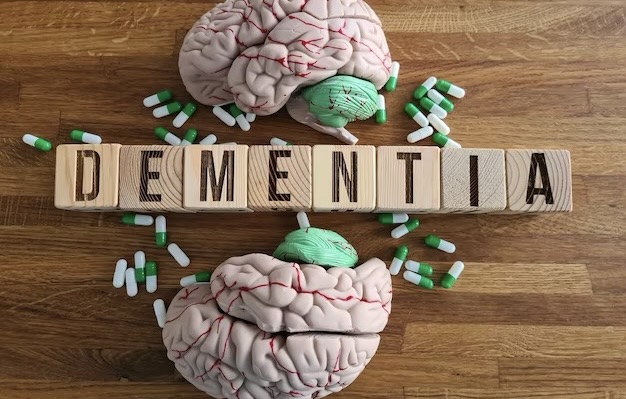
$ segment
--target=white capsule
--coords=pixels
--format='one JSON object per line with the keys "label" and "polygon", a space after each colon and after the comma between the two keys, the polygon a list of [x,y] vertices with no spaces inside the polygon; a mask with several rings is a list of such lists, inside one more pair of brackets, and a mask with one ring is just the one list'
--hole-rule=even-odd
{"label": "white capsule", "polygon": [[145,268],[146,259],[145,254],[143,251],[136,251],[134,255],[134,267],[138,269],[142,269]]}
{"label": "white capsule", "polygon": [[165,233],[166,231],[166,218],[162,215],[160,215],[156,217],[155,222],[155,229],[156,233]]}
{"label": "white capsule", "polygon": [[428,115],[428,119],[434,129],[444,135],[448,135],[450,132],[450,128],[436,115],[432,113]]}
{"label": "white capsule", "polygon": [[451,85],[448,91],[448,94],[454,97],[459,98],[463,98],[465,95],[465,90],[457,86],[453,85]]}
{"label": "white capsule", "polygon": [[244,114],[239,114],[235,119],[238,126],[244,131],[249,131],[250,129],[250,124],[247,120]]}
{"label": "white capsule", "polygon": [[129,214],[128,218],[133,218],[133,221],[132,225],[139,226],[150,226],[153,224],[154,220],[152,216],[151,215],[137,214]]}
{"label": "white capsule", "polygon": [[297,213],[297,218],[298,224],[300,229],[305,229],[310,227],[310,223],[307,215],[306,212],[301,211]]}
{"label": "white capsule", "polygon": [[289,145],[289,143],[277,137],[273,137],[270,141],[270,144],[274,146],[285,146]]}
{"label": "white capsule", "polygon": [[135,276],[135,269],[131,268],[127,268],[125,272],[125,280],[127,295],[131,297],[132,297],[136,296],[138,292],[138,288]]}
{"label": "white capsule", "polygon": [[399,72],[400,66],[399,62],[394,61],[393,63],[392,61],[391,68],[390,77],[392,77],[397,79],[399,75]]}
{"label": "white capsule", "polygon": [[229,113],[225,110],[219,106],[214,106],[212,111],[215,116],[228,126],[233,127],[236,123],[236,121],[234,117]]}
{"label": "white capsule", "polygon": [[217,138],[216,135],[212,134],[209,135],[199,142],[199,144],[204,145],[211,145],[217,142]]}
{"label": "white capsule", "polygon": [[159,327],[163,328],[165,324],[166,318],[166,307],[164,302],[162,299],[158,299],[153,302],[153,307],[155,314],[156,319]]}
{"label": "white capsule", "polygon": [[125,272],[127,268],[127,261],[124,259],[119,259],[116,264],[116,265],[113,277],[113,286],[116,288],[120,288],[124,286],[125,278]]}
{"label": "white capsule", "polygon": [[456,279],[460,276],[464,269],[464,263],[460,261],[456,261],[451,267],[447,273],[454,277]]}
{"label": "white capsule", "polygon": [[190,262],[190,260],[188,257],[177,244],[173,243],[172,243],[168,245],[168,251],[180,266],[185,267],[189,266]]}
{"label": "white capsule", "polygon": [[256,114],[252,113],[248,112],[250,113],[246,113],[245,116],[246,120],[250,123],[254,122],[256,118]]}
{"label": "white capsule", "polygon": [[177,115],[174,119],[173,121],[173,125],[174,127],[179,128],[183,126],[188,120],[191,117],[181,111]]}
{"label": "white capsule", "polygon": [[385,98],[384,95],[380,94],[377,97],[377,110],[386,110]]}
{"label": "white capsule", "polygon": [[337,137],[340,140],[350,145],[354,145],[358,142],[358,138],[350,133],[347,129],[343,128],[339,128],[339,133]]}
{"label": "white capsule", "polygon": [[391,275],[397,275],[400,271],[402,267],[403,263],[404,262],[400,259],[394,257],[392,261],[390,266],[389,271]]}
{"label": "white capsule", "polygon": [[224,143],[220,143],[217,145],[237,145],[237,143],[235,142],[228,142]]}
{"label": "white capsule", "polygon": [[410,143],[414,143],[423,139],[429,137],[433,134],[434,131],[432,127],[428,126],[421,128],[407,135],[407,141]]}
{"label": "white capsule", "polygon": [[157,289],[157,276],[155,275],[153,276],[146,276],[146,291],[149,293],[154,293]]}

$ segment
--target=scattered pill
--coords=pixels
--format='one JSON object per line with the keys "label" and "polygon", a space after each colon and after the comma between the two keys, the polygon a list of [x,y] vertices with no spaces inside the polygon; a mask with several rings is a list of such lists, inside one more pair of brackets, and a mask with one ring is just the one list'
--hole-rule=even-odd
{"label": "scattered pill", "polygon": [[143,103],[144,107],[152,107],[163,102],[170,100],[172,97],[172,92],[169,90],[162,90],[162,91],[144,98]]}
{"label": "scattered pill", "polygon": [[404,261],[405,261],[408,254],[408,247],[404,245],[400,245],[396,250],[392,261],[390,266],[389,271],[391,275],[397,275],[400,271],[402,267]]}
{"label": "scattered pill", "polygon": [[393,229],[391,232],[391,237],[396,239],[401,237],[414,230],[419,226],[419,221],[416,219],[411,219],[406,222]]}
{"label": "scattered pill", "polygon": [[153,302],[153,307],[158,326],[162,328],[164,327],[166,319],[166,313],[167,313],[165,304],[163,300],[162,299],[158,299]]}
{"label": "scattered pill", "polygon": [[440,91],[450,95],[457,98],[463,98],[465,95],[465,90],[445,80],[439,80],[436,84],[436,88]]}
{"label": "scattered pill", "polygon": [[376,123],[383,123],[387,122],[387,111],[385,108],[385,98],[386,97],[381,94],[379,94],[377,99],[376,100]]}
{"label": "scattered pill", "polygon": [[437,132],[432,135],[432,139],[439,147],[446,148],[462,148],[460,144],[449,137],[443,134]]}
{"label": "scattered pill", "polygon": [[121,218],[122,223],[127,225],[140,226],[151,226],[153,223],[153,217],[149,215],[140,214],[132,213],[124,213]]}
{"label": "scattered pill", "polygon": [[119,259],[116,264],[116,265],[113,277],[113,286],[116,288],[120,288],[124,286],[125,278],[125,274],[127,267],[127,261],[124,259]]}
{"label": "scattered pill", "polygon": [[447,273],[442,277],[441,284],[442,287],[447,289],[452,287],[464,269],[464,263],[460,261],[456,261],[451,267]]}
{"label": "scattered pill", "polygon": [[339,133],[336,137],[343,142],[350,145],[354,145],[358,142],[358,138],[349,132],[347,129],[343,128],[338,128]]}
{"label": "scattered pill", "polygon": [[431,113],[432,113],[438,116],[439,118],[444,119],[447,117],[447,112],[441,107],[433,102],[433,101],[426,97],[423,97],[419,102],[421,106]]}
{"label": "scattered pill", "polygon": [[398,224],[408,222],[409,218],[408,214],[404,213],[382,213],[378,215],[378,219],[379,223],[384,224]]}
{"label": "scattered pill", "polygon": [[182,105],[178,102],[174,101],[174,102],[158,107],[153,110],[153,116],[156,118],[161,118],[172,114],[180,111],[182,107]]}
{"label": "scattered pill", "polygon": [[128,296],[132,297],[136,296],[138,292],[138,288],[137,283],[135,276],[135,270],[132,268],[128,268],[125,272],[125,282],[127,294]]}
{"label": "scattered pill", "polygon": [[197,130],[193,128],[189,128],[186,132],[180,145],[185,146],[193,144],[197,137]]}
{"label": "scattered pill", "polygon": [[426,263],[413,261],[414,260],[408,260],[405,264],[405,268],[408,270],[423,276],[428,276],[432,275],[433,271],[432,266]]}
{"label": "scattered pill", "polygon": [[184,287],[190,286],[190,285],[203,282],[206,283],[210,282],[211,273],[207,271],[203,271],[198,273],[181,278],[180,283],[181,286]]}
{"label": "scattered pill", "polygon": [[137,283],[142,283],[145,281],[146,273],[145,269],[146,263],[145,253],[142,251],[136,251],[134,257],[135,279]]}
{"label": "scattered pill", "polygon": [[432,280],[428,278],[408,270],[403,273],[403,279],[423,288],[430,289],[434,288],[434,284]]}
{"label": "scattered pill", "polygon": [[160,247],[164,247],[167,243],[166,220],[165,216],[160,215],[155,218],[155,239],[156,245]]}
{"label": "scattered pill", "polygon": [[177,244],[173,243],[172,243],[167,246],[168,251],[180,266],[185,267],[189,266],[190,262],[190,260],[188,257]]}
{"label": "scattered pill", "polygon": [[212,111],[215,116],[228,126],[233,127],[236,123],[236,121],[234,117],[221,107],[219,106],[214,106]]}
{"label": "scattered pill", "polygon": [[421,99],[426,95],[428,91],[434,87],[438,80],[434,77],[430,77],[426,80],[414,91],[413,96],[416,100],[420,100]]}
{"label": "scattered pill", "polygon": [[162,127],[156,127],[154,130],[155,136],[160,139],[163,140],[171,145],[176,146],[180,145],[181,143],[181,139],[166,129]]}
{"label": "scattered pill", "polygon": [[25,134],[22,138],[23,142],[41,151],[46,152],[50,151],[52,148],[52,144],[48,140],[35,136],[31,134]]}
{"label": "scattered pill", "polygon": [[277,137],[274,137],[270,140],[270,144],[276,146],[291,146],[292,144],[288,142]]}
{"label": "scattered pill", "polygon": [[407,135],[407,141],[410,143],[414,143],[423,139],[431,136],[434,132],[433,128],[431,126],[427,126],[422,128],[421,128]]}
{"label": "scattered pill", "polygon": [[147,261],[145,265],[145,271],[146,291],[149,293],[154,293],[157,289],[157,266],[156,262],[152,261]]}
{"label": "scattered pill", "polygon": [[427,127],[429,124],[427,118],[414,104],[410,103],[406,103],[404,107],[405,112],[419,125],[422,127]]}
{"label": "scattered pill", "polygon": [[391,92],[395,90],[397,85],[397,79],[399,75],[400,64],[399,63],[394,61],[391,65],[391,70],[390,77],[384,86],[385,90]]}
{"label": "scattered pill", "polygon": [[249,131],[250,129],[250,124],[241,110],[233,103],[232,105],[231,103],[229,110],[230,110],[230,114],[234,117],[237,124],[243,131]]}
{"label": "scattered pill", "polygon": [[101,137],[97,135],[83,131],[79,130],[72,130],[70,133],[70,139],[88,144],[100,144],[102,141]]}
{"label": "scattered pill", "polygon": [[430,89],[427,94],[428,98],[432,100],[434,103],[438,105],[442,108],[449,113],[453,111],[454,107],[454,105],[451,101],[447,99],[440,93],[436,90],[434,89]]}
{"label": "scattered pill", "polygon": [[300,229],[305,229],[310,227],[310,223],[307,215],[306,212],[301,211],[297,213],[297,218],[298,224]]}
{"label": "scattered pill", "polygon": [[427,246],[438,249],[445,252],[450,253],[454,253],[456,249],[455,245],[452,243],[444,240],[434,235],[430,234],[425,237],[424,241]]}
{"label": "scattered pill", "polygon": [[438,132],[442,134],[447,136],[450,132],[450,128],[436,115],[432,113],[428,115],[428,119],[434,129]]}
{"label": "scattered pill", "polygon": [[204,145],[211,145],[216,143],[217,141],[217,136],[213,134],[210,134],[199,142],[199,144]]}
{"label": "scattered pill", "polygon": [[256,114],[248,112],[245,115],[246,120],[250,123],[253,123],[256,119]]}
{"label": "scattered pill", "polygon": [[183,108],[178,115],[174,118],[173,123],[173,127],[179,128],[183,126],[191,116],[196,112],[197,106],[193,103],[189,101]]}

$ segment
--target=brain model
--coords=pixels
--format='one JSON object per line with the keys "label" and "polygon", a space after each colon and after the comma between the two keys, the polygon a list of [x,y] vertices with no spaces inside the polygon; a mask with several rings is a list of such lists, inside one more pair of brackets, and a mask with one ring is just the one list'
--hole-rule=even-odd
{"label": "brain model", "polygon": [[377,90],[385,84],[390,74],[391,59],[380,21],[372,9],[362,0],[227,0],[205,14],[195,23],[186,36],[180,52],[179,63],[180,74],[187,89],[196,100],[206,105],[216,105],[234,102],[242,111],[265,115],[273,114],[290,101],[288,108],[290,115],[299,121],[327,133],[335,134],[349,122],[371,117],[375,113]]}
{"label": "brain model", "polygon": [[[386,326],[391,308],[391,279],[384,263],[375,258],[353,268],[346,265],[327,268],[317,265],[284,261],[265,254],[251,254],[228,259],[213,272],[210,284],[197,284],[183,289],[176,295],[167,312],[163,336],[168,355],[182,375],[199,389],[217,398],[261,399],[284,398],[320,398],[342,389],[355,380],[377,351],[380,338],[378,334]],[[279,247],[276,251],[285,254],[292,246]]]}

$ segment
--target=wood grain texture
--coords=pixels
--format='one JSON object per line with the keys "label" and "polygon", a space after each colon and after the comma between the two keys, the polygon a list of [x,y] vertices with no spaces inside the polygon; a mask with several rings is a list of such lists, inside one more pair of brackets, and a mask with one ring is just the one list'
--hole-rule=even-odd
{"label": "wood grain texture", "polygon": [[[364,145],[406,145],[406,135],[417,127],[402,110],[416,85],[432,74],[462,85],[468,92],[446,120],[456,140],[467,148],[566,149],[571,153],[573,213],[537,216],[420,214],[421,227],[400,240],[410,248],[409,258],[430,262],[436,269],[435,282],[457,257],[466,263],[466,270],[452,290],[421,291],[398,277],[394,278],[393,310],[377,355],[351,387],[330,397],[340,399],[626,399],[624,331],[626,324],[626,142],[626,10],[623,0],[368,0],[382,21],[393,59],[401,63],[397,90],[386,94],[387,123],[381,126],[370,120],[348,126]],[[54,208],[55,153],[40,153],[20,142],[26,132],[49,139],[55,146],[68,142],[72,128],[98,133],[106,143],[129,145],[162,145],[152,134],[157,122],[140,100],[167,86],[182,103],[189,101],[177,69],[177,53],[188,28],[213,5],[205,1],[29,1],[0,2],[0,120],[0,321],[0,399],[208,398],[179,376],[165,354],[150,303],[159,296],[168,302],[177,291],[180,277],[205,269],[212,270],[230,256],[255,252],[270,253],[297,222],[291,213],[219,214],[168,214],[168,234],[193,260],[187,269],[180,268],[164,249],[154,247],[154,227],[122,226],[116,213],[69,212]],[[201,135],[216,134],[220,141],[265,146],[274,135],[298,145],[339,144],[335,139],[294,123],[284,110],[271,117],[258,117],[248,134],[225,126],[204,106],[188,121]],[[355,246],[361,260],[376,256],[389,263],[399,242],[389,237],[390,228],[376,223],[374,214],[309,214],[313,226],[337,230]],[[111,286],[114,263],[121,256],[129,260],[138,249],[159,263],[159,289],[154,295],[143,292],[131,299]],[[423,235],[433,232],[456,243],[455,256],[423,247]]]}

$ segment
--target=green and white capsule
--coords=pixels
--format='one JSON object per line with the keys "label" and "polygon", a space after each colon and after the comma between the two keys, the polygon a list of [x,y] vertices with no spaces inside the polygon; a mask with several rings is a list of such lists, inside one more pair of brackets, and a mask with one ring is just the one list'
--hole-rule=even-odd
{"label": "green and white capsule", "polygon": [[189,101],[184,107],[178,115],[174,118],[173,123],[173,127],[179,128],[183,126],[191,116],[196,112],[197,106],[193,103]]}
{"label": "green and white capsule", "polygon": [[391,232],[391,237],[397,239],[403,236],[416,229],[419,225],[419,220],[415,219],[411,219],[406,222],[393,229]]}
{"label": "green and white capsule", "polygon": [[181,143],[181,139],[166,129],[162,127],[157,127],[154,129],[155,135],[156,137],[166,142],[171,145],[176,146],[180,145]]}
{"label": "green and white capsule", "polygon": [[435,130],[440,133],[447,136],[450,132],[450,128],[436,115],[432,113],[428,115],[428,119],[430,123],[434,129]]}
{"label": "green and white capsule", "polygon": [[441,284],[442,287],[448,289],[452,287],[461,274],[464,269],[464,263],[460,261],[456,261],[451,267],[447,273],[442,277]]}
{"label": "green and white capsule", "polygon": [[24,134],[22,138],[23,142],[41,151],[46,152],[50,151],[52,148],[52,143],[47,140],[38,137],[31,134]]}
{"label": "green and white capsule", "polygon": [[429,137],[433,134],[434,130],[431,126],[427,126],[422,128],[421,128],[407,135],[407,141],[410,143],[414,143],[423,139]]}
{"label": "green and white capsule", "polygon": [[127,225],[140,226],[150,226],[153,224],[154,220],[152,216],[148,215],[132,213],[126,213],[121,216],[121,222]]}
{"label": "green and white capsule", "polygon": [[125,274],[127,267],[127,261],[124,259],[119,259],[116,263],[115,271],[114,272],[113,279],[112,283],[115,288],[120,288],[124,286],[125,278]]}
{"label": "green and white capsule", "polygon": [[185,267],[189,266],[190,262],[190,260],[188,257],[177,244],[173,243],[172,243],[168,245],[167,249],[170,254],[176,261],[180,266]]}
{"label": "green and white capsule", "polygon": [[250,123],[253,123],[256,119],[256,114],[249,112],[245,114],[245,116],[246,120]]}
{"label": "green and white capsule", "polygon": [[154,293],[157,289],[157,263],[153,261],[147,261],[145,267],[146,291],[149,293]]}
{"label": "green and white capsule", "polygon": [[381,94],[379,94],[377,98],[377,109],[375,115],[376,124],[377,123],[382,124],[386,122],[386,112],[385,97]]}
{"label": "green and white capsule", "polygon": [[355,145],[358,141],[359,139],[347,130],[348,129],[342,128],[338,128],[338,135],[335,137],[337,138],[341,141],[349,145]]}
{"label": "green and white capsule", "polygon": [[405,268],[408,270],[423,276],[428,276],[432,275],[433,271],[432,266],[426,263],[413,261],[414,260],[408,260],[405,264]]}
{"label": "green and white capsule", "polygon": [[292,144],[288,142],[277,137],[273,137],[270,141],[270,144],[274,146],[292,146]]}
{"label": "green and white capsule", "polygon": [[166,219],[164,215],[158,215],[155,220],[155,239],[156,245],[160,247],[164,247],[167,243]]}
{"label": "green and white capsule", "polygon": [[409,215],[405,213],[382,213],[378,215],[378,219],[379,223],[384,224],[399,224],[407,222],[409,219]]}
{"label": "green and white capsule", "polygon": [[311,226],[307,215],[306,212],[301,211],[297,213],[297,221],[300,229],[305,229],[310,227]]}
{"label": "green and white capsule", "polygon": [[172,98],[172,93],[171,91],[166,89],[161,91],[157,93],[144,98],[143,103],[144,107],[152,107],[159,104],[169,100]]}
{"label": "green and white capsule", "polygon": [[419,125],[423,128],[423,127],[427,127],[429,124],[427,118],[414,104],[410,103],[406,103],[404,107],[405,112]]}
{"label": "green and white capsule", "polygon": [[230,127],[234,126],[236,123],[236,119],[220,106],[214,106],[212,111],[215,116],[219,119],[225,124]]}
{"label": "green and white capsule", "polygon": [[430,99],[436,104],[443,108],[444,110],[448,112],[448,113],[453,111],[454,110],[454,106],[452,102],[444,97],[443,95],[436,90],[432,89],[428,91],[427,96]]}
{"label": "green and white capsule", "polygon": [[436,132],[432,136],[433,141],[440,147],[445,148],[462,148],[460,144],[449,137],[440,133]]}
{"label": "green and white capsule", "polygon": [[237,145],[237,143],[235,142],[228,142],[224,143],[220,143],[217,145]]}
{"label": "green and white capsule", "polygon": [[191,128],[186,131],[186,132],[180,145],[185,146],[193,144],[196,139],[198,134],[196,129],[192,128]]}
{"label": "green and white capsule", "polygon": [[146,273],[145,269],[146,265],[146,260],[144,251],[137,251],[134,255],[135,278],[137,283],[142,283],[145,281]]}
{"label": "green and white capsule", "polygon": [[403,273],[403,279],[423,288],[429,289],[433,289],[434,285],[433,281],[428,278],[408,270]]}
{"label": "green and white capsule", "polygon": [[165,324],[166,320],[166,307],[164,302],[162,299],[158,299],[153,302],[153,308],[157,322],[158,326],[161,328],[163,328]]}
{"label": "green and white capsule", "polygon": [[174,102],[164,105],[154,109],[153,112],[153,116],[156,118],[161,118],[175,113],[180,111],[182,107],[182,105],[178,102],[174,101]]}
{"label": "green and white capsule", "polygon": [[199,283],[210,283],[211,273],[207,271],[203,271],[198,273],[181,278],[180,283],[181,287],[187,287],[194,284]]}
{"label": "green and white capsule", "polygon": [[125,279],[126,291],[128,296],[133,297],[137,295],[138,291],[138,287],[135,275],[135,269],[131,268],[127,268],[125,272]]}
{"label": "green and white capsule", "polygon": [[445,80],[439,80],[436,84],[436,88],[440,91],[450,95],[457,98],[463,98],[465,95],[465,90]]}
{"label": "green and white capsule", "polygon": [[397,80],[399,75],[400,64],[399,63],[394,61],[391,65],[391,70],[390,77],[386,83],[384,87],[386,91],[391,92],[393,92],[396,88],[397,84]]}
{"label": "green and white capsule", "polygon": [[243,112],[242,112],[234,103],[230,105],[230,114],[234,117],[237,124],[243,131],[249,131],[250,129],[250,124],[247,120]]}
{"label": "green and white capsule", "polygon": [[455,245],[452,243],[442,239],[440,237],[430,234],[425,237],[424,240],[425,244],[430,247],[441,250],[441,251],[449,253],[454,253],[456,249]]}
{"label": "green and white capsule", "polygon": [[397,275],[400,271],[405,260],[408,254],[408,247],[404,245],[400,245],[396,250],[392,261],[390,266],[389,271],[391,275]]}
{"label": "green and white capsule", "polygon": [[428,111],[433,114],[437,115],[439,118],[444,119],[447,117],[447,112],[442,108],[427,97],[423,97],[420,101],[419,104]]}
{"label": "green and white capsule", "polygon": [[207,136],[198,143],[201,145],[211,145],[216,143],[217,141],[217,136],[213,134],[211,134]]}
{"label": "green and white capsule", "polygon": [[434,87],[438,80],[434,77],[430,77],[426,80],[414,91],[413,96],[416,100],[419,100],[423,98],[427,93],[430,90]]}
{"label": "green and white capsule", "polygon": [[94,134],[79,130],[72,130],[70,133],[70,139],[80,142],[88,144],[101,144],[102,140],[100,136]]}

